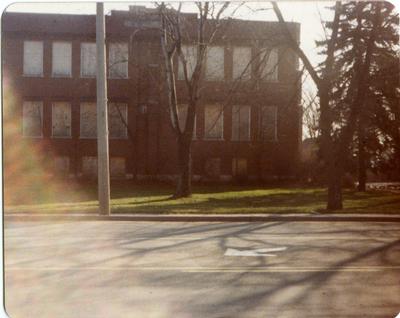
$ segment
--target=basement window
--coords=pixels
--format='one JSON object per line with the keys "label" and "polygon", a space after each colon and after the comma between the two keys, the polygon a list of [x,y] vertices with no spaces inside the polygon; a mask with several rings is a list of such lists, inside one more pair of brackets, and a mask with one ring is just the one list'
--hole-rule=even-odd
{"label": "basement window", "polygon": [[54,159],[54,170],[56,174],[61,175],[68,175],[70,170],[70,158],[67,156],[56,156]]}
{"label": "basement window", "polygon": [[233,158],[232,161],[232,175],[235,177],[242,177],[247,176],[247,159],[243,158]]}
{"label": "basement window", "polygon": [[98,174],[98,164],[97,157],[93,156],[86,156],[82,157],[82,174],[84,177],[91,178],[96,178]]}
{"label": "basement window", "polygon": [[121,178],[125,177],[126,173],[126,161],[124,157],[111,157],[110,160],[110,176],[113,178]]}

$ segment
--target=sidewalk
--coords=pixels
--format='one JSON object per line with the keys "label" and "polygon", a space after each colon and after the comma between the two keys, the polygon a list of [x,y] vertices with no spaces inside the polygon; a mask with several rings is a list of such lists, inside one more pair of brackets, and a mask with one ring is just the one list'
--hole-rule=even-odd
{"label": "sidewalk", "polygon": [[92,213],[72,213],[74,214],[61,213],[57,214],[7,213],[3,215],[5,221],[138,221],[148,221],[177,222],[275,222],[279,221],[284,222],[308,222],[313,221],[322,222],[326,221],[345,222],[400,222],[400,215],[396,214],[304,214],[214,214],[203,215],[197,214],[132,214],[113,214],[109,216],[104,216]]}

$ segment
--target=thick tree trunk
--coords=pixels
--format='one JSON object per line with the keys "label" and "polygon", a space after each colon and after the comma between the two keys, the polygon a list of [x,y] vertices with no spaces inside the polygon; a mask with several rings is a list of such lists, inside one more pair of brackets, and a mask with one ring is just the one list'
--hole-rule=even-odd
{"label": "thick tree trunk", "polygon": [[[335,155],[333,148],[333,140],[331,135],[332,131],[332,124],[333,120],[330,108],[330,98],[329,93],[332,89],[332,74],[335,56],[335,49],[339,28],[341,4],[338,0],[335,5],[335,14],[332,26],[332,33],[327,49],[327,57],[325,62],[325,66],[322,77],[319,76],[317,70],[312,65],[309,60],[300,47],[297,41],[295,41],[287,27],[283,28],[292,48],[302,61],[314,82],[317,85],[320,102],[320,118],[321,140],[321,150],[326,172],[326,178],[329,185],[328,190],[329,196],[327,204],[327,209],[334,208],[342,208],[341,183],[341,175],[338,180],[334,179],[336,171],[334,163]],[[281,25],[285,27],[285,22],[281,12],[275,1],[272,2],[273,9]]]}
{"label": "thick tree trunk", "polygon": [[395,152],[396,154],[395,160],[396,168],[395,172],[393,176],[389,176],[395,181],[396,181],[400,182],[400,147],[398,147]]}
{"label": "thick tree trunk", "polygon": [[365,141],[364,134],[360,131],[358,138],[358,183],[357,190],[361,192],[365,192],[366,190],[366,160]]}
{"label": "thick tree trunk", "polygon": [[356,124],[363,106],[364,105],[368,90],[369,72],[372,56],[374,49],[376,35],[380,24],[381,8],[381,4],[377,2],[375,10],[375,17],[365,52],[365,56],[364,61],[362,55],[364,54],[359,54],[356,61],[357,75],[355,80],[357,92],[356,96],[352,102],[351,109],[348,121],[347,126],[343,128],[339,138],[339,144],[337,149],[334,153],[335,167],[330,171],[335,174],[330,176],[328,192],[328,203],[327,208],[328,210],[337,209],[342,209],[341,181],[343,173],[343,167],[348,154],[348,149],[353,137]]}
{"label": "thick tree trunk", "polygon": [[191,140],[185,140],[188,138],[182,137],[178,139],[178,178],[177,180],[176,191],[174,195],[175,198],[190,197],[192,192],[191,185]]}
{"label": "thick tree trunk", "polygon": [[329,210],[339,210],[343,208],[342,195],[342,170],[337,164],[336,158],[337,154],[335,151],[334,142],[331,135],[332,125],[332,115],[329,106],[329,96],[327,83],[323,81],[321,86],[319,87],[320,107],[321,148],[324,162],[326,181],[328,185],[328,197],[326,209]]}
{"label": "thick tree trunk", "polygon": [[342,174],[341,170],[337,167],[332,167],[329,172],[328,191],[327,210],[338,210],[343,209],[342,190]]}

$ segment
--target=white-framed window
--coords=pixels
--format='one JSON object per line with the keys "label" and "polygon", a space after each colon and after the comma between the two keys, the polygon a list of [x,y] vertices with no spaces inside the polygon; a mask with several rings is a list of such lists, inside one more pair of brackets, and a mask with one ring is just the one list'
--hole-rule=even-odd
{"label": "white-framed window", "polygon": [[250,121],[251,107],[248,105],[232,105],[232,140],[239,141],[246,141],[250,140]]}
{"label": "white-framed window", "polygon": [[22,135],[25,137],[43,137],[43,132],[42,128],[43,126],[43,101],[24,101],[23,104],[22,130]]}
{"label": "white-framed window", "polygon": [[126,161],[124,157],[111,157],[110,160],[110,176],[114,178],[120,178],[125,176],[126,174]]}
{"label": "white-framed window", "polygon": [[123,139],[127,138],[127,131],[128,119],[127,108],[128,110],[127,104],[123,103],[109,103],[108,118],[109,138],[116,139]]}
{"label": "white-framed window", "polygon": [[68,102],[54,102],[52,105],[52,137],[57,138],[66,138],[71,137],[71,104]]}
{"label": "white-framed window", "polygon": [[52,77],[71,77],[72,73],[71,69],[72,59],[72,44],[69,42],[52,42]]}
{"label": "white-framed window", "polygon": [[24,41],[23,46],[23,76],[43,76],[43,41]]}
{"label": "white-framed window", "polygon": [[[196,65],[197,55],[197,47],[194,45],[182,45],[181,49],[187,65],[187,70],[188,78],[191,79],[194,69]],[[178,69],[178,80],[183,80],[185,79],[184,75],[183,66],[181,59],[178,57],[179,58]]]}
{"label": "white-framed window", "polygon": [[260,56],[261,62],[260,66],[261,70],[261,74],[260,75],[262,80],[267,81],[277,81],[278,79],[279,60],[278,53],[278,48],[268,49],[262,48],[263,52]]}
{"label": "white-framed window", "polygon": [[97,62],[96,61],[96,43],[81,43],[81,77],[96,77]]}
{"label": "white-framed window", "polygon": [[244,47],[234,47],[233,50],[233,79],[235,80],[239,79],[240,80],[249,80],[251,77],[251,68],[252,52],[251,47],[247,47],[243,46]]}
{"label": "white-framed window", "polygon": [[277,106],[263,106],[261,107],[260,126],[261,140],[264,141],[277,141],[277,126],[278,114],[278,110]]}
{"label": "white-framed window", "polygon": [[85,102],[80,104],[80,138],[97,138],[97,114],[96,103],[92,102]]}
{"label": "white-framed window", "polygon": [[[180,130],[183,131],[185,127],[187,118],[188,104],[178,104],[178,117]],[[192,139],[196,139],[196,118],[195,116],[194,123]]]}
{"label": "white-framed window", "polygon": [[109,43],[109,77],[114,79],[123,78],[128,78],[128,68],[129,52],[128,43]]}
{"label": "white-framed window", "polygon": [[210,46],[207,48],[206,61],[206,67],[205,74],[206,80],[215,81],[219,81],[224,80],[224,47],[222,46]]}
{"label": "white-framed window", "polygon": [[204,135],[206,139],[210,139],[221,140],[223,139],[223,106],[219,104],[211,104],[205,106],[205,128]]}

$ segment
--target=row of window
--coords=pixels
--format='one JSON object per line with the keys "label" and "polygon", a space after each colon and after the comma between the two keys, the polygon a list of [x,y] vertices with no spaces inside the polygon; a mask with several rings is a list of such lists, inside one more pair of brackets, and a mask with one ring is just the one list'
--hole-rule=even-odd
{"label": "row of window", "polygon": [[[235,141],[251,141],[251,106],[247,105],[232,105],[232,134],[231,139]],[[204,116],[205,116],[204,133],[206,139],[214,139],[218,140],[223,139],[223,117],[224,119],[223,111],[224,113],[223,106],[218,104],[205,105]],[[260,114],[260,131],[259,138],[264,141],[277,141],[277,127],[278,115],[276,106],[262,106]]]}
{"label": "row of window", "polygon": [[[253,52],[252,47],[248,46],[235,46],[232,50],[232,63],[233,80],[248,80],[253,76],[252,66],[256,66],[259,74],[259,78],[266,81],[274,81],[278,80],[278,67],[279,63],[278,56],[278,49],[276,48],[271,49],[265,48],[260,48],[257,52]],[[224,79],[225,75],[225,48],[222,46],[210,46],[207,50],[205,65],[205,76],[207,80],[220,81]],[[195,45],[182,45],[182,53],[186,61],[188,77],[192,76],[196,63],[197,53],[197,49]],[[178,68],[178,79],[183,80],[184,78],[184,69],[182,61],[180,60]]]}
{"label": "row of window", "polygon": [[[89,177],[97,176],[98,171],[97,168],[97,157],[91,156],[83,156],[81,159],[81,175]],[[110,177],[124,177],[126,174],[126,161],[124,157],[110,157],[109,163],[110,173]],[[71,164],[69,156],[55,156],[53,166],[55,172],[62,175],[67,175],[71,172],[70,169]]]}
{"label": "row of window", "polygon": [[[25,137],[43,137],[43,101],[25,101],[23,104],[23,121],[22,130]],[[52,137],[57,138],[71,138],[71,104],[68,102],[54,102],[52,105]],[[127,104],[121,103],[109,103],[108,114],[108,125],[110,138],[117,139],[122,139],[127,138],[127,127],[128,121],[127,108]],[[80,103],[80,138],[97,138],[97,128],[96,103],[90,102]]]}
{"label": "row of window", "polygon": [[[277,49],[268,50],[267,48],[260,49],[257,59],[253,55],[251,46],[233,47],[233,79],[249,80],[252,75],[252,66],[255,60],[258,61],[260,78],[265,80],[274,81],[278,79],[278,53]],[[110,43],[108,46],[108,74],[110,78],[129,78],[128,72],[129,50],[127,43]],[[72,77],[72,42],[52,42],[52,77]],[[23,66],[23,74],[26,76],[43,76],[43,41],[24,41]],[[205,76],[207,80],[220,81],[224,79],[225,73],[225,64],[224,59],[225,55],[223,46],[210,46],[207,51],[205,65]],[[96,43],[81,43],[81,62],[80,67],[81,77],[95,77],[97,68],[96,61]],[[182,49],[187,65],[188,76],[191,77],[195,66],[197,51],[195,46],[191,45],[183,45]],[[178,65],[178,79],[183,80],[184,77],[183,65],[181,61]]]}
{"label": "row of window", "polygon": [[[42,137],[43,115],[43,102],[39,101],[25,101],[23,104],[23,136],[28,137]],[[54,102],[52,105],[52,137],[57,138],[71,138],[71,104],[67,102]],[[232,140],[239,141],[250,141],[251,109],[250,105],[234,105],[232,108]],[[127,110],[127,104],[123,103],[109,103],[108,113],[109,129],[109,137],[122,139],[127,138],[128,117]],[[205,117],[204,130],[204,135],[205,139],[216,140],[223,140],[223,108],[220,104],[205,105],[204,115]],[[96,103],[90,102],[80,103],[80,138],[97,138],[97,114]],[[277,141],[277,106],[261,106],[260,123],[260,136],[261,140],[270,141]],[[179,110],[179,126],[184,128],[186,119],[187,105],[180,105]],[[196,127],[195,125],[193,135],[196,139]]]}
{"label": "row of window", "polygon": [[[81,175],[88,177],[96,177],[98,172],[97,167],[97,157],[93,156],[83,156],[81,159]],[[110,157],[109,165],[110,169],[110,177],[122,177],[126,176],[126,159],[123,157]],[[54,170],[59,174],[68,175],[70,172],[70,167],[71,165],[69,156],[56,156],[54,159]],[[247,158],[232,158],[232,176],[247,176]],[[216,177],[220,175],[221,165],[221,158],[209,158],[206,163],[205,168],[205,174]]]}
{"label": "row of window", "polygon": [[[72,77],[72,42],[52,42],[52,77]],[[23,58],[23,76],[43,76],[43,41],[24,41]],[[110,43],[108,46],[108,74],[110,78],[128,78],[128,47],[127,43]],[[81,77],[96,77],[96,43],[81,43]]]}

